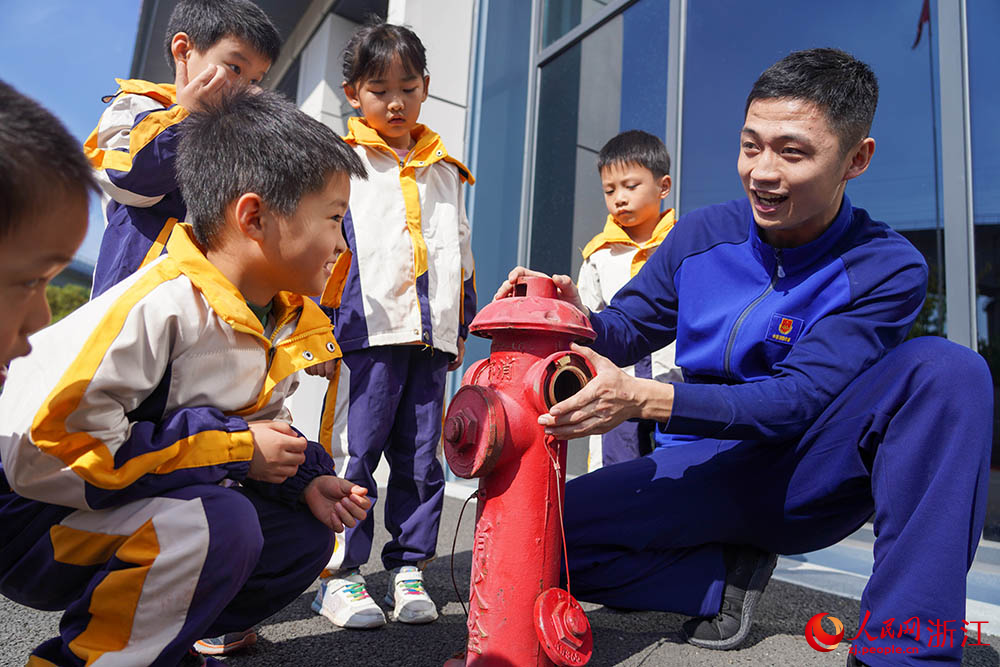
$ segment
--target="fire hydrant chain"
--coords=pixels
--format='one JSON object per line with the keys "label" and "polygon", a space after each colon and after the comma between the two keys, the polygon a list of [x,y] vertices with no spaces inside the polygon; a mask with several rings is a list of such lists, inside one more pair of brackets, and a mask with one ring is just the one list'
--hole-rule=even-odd
{"label": "fire hydrant chain", "polygon": [[561,531],[564,562],[566,573],[566,591],[571,594],[571,589],[568,559],[568,554],[565,536],[565,530],[563,512],[563,501],[561,497],[560,468],[558,461],[553,454],[552,447],[556,440],[553,436],[546,436],[544,441],[547,453],[555,471],[556,479],[556,483],[557,505],[559,510],[560,526]]}

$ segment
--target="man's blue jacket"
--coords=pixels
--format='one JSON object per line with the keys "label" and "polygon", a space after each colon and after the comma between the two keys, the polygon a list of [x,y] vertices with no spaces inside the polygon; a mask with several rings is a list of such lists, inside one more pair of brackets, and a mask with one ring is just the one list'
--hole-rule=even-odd
{"label": "man's blue jacket", "polygon": [[747,199],[699,209],[681,218],[669,238],[602,312],[590,316],[598,336],[593,349],[624,366],[677,339],[677,364],[683,369],[686,383],[676,384],[672,415],[657,437],[660,443],[670,442],[672,433],[727,439],[788,440],[801,436],[840,392],[863,371],[903,340],[924,302],[928,274],[924,258],[907,240],[883,223],[873,221],[864,209],[853,208],[845,195],[838,216],[819,238],[800,247],[780,249],[768,245],[760,236]]}

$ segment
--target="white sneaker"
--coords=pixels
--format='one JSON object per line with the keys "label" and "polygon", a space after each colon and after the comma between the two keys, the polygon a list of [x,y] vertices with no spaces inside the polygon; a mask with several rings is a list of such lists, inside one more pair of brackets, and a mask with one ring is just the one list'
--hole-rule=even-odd
{"label": "white sneaker", "polygon": [[383,611],[366,591],[364,579],[357,569],[339,574],[321,580],[319,590],[311,606],[313,610],[327,618],[336,626],[347,628],[373,628],[382,626],[387,622]]}
{"label": "white sneaker", "polygon": [[392,577],[392,583],[385,598],[385,603],[393,606],[393,610],[390,614],[391,619],[410,624],[419,624],[430,623],[438,618],[438,612],[433,601],[424,589],[422,572],[417,566],[404,566],[391,571]]}

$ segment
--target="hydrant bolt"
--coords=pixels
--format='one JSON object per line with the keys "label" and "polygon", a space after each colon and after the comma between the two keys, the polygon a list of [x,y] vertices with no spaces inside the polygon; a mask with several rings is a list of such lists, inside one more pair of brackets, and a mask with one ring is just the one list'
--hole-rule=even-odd
{"label": "hydrant bolt", "polygon": [[569,606],[564,613],[564,621],[567,629],[575,636],[580,637],[586,633],[588,626],[584,613],[578,608],[574,606]]}
{"label": "hydrant bolt", "polygon": [[445,440],[453,444],[457,445],[461,440],[465,430],[465,425],[463,421],[459,416],[455,416],[446,420],[444,431]]}
{"label": "hydrant bolt", "polygon": [[[447,419],[444,428],[444,436],[446,441],[454,445],[460,449],[472,443],[475,438],[478,427],[478,422],[475,415],[470,411],[463,409],[454,416]],[[463,444],[463,439],[468,441]]]}

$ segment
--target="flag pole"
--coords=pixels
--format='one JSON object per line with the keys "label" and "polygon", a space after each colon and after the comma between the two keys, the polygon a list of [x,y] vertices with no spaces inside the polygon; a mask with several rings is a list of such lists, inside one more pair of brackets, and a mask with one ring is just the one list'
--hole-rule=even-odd
{"label": "flag pole", "polygon": [[940,183],[938,145],[938,128],[935,89],[935,73],[933,53],[933,22],[929,14],[929,0],[925,0],[925,6],[928,10],[927,22],[928,32],[928,56],[930,79],[930,101],[932,120],[932,137],[933,155],[935,219],[937,272],[935,289],[938,296],[943,298],[943,248],[944,244],[942,223],[940,212]]}

